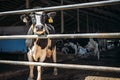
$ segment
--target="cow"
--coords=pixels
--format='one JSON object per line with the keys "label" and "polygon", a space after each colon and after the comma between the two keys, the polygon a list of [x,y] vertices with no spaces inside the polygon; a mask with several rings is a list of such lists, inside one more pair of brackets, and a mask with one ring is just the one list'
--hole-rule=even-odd
{"label": "cow", "polygon": [[95,56],[96,54],[98,61],[100,58],[100,54],[97,41],[95,39],[91,38],[79,38],[81,39],[77,39],[77,41],[76,41],[78,45],[78,55],[84,55],[85,56],[91,54],[89,53],[94,53]]}
{"label": "cow", "polygon": [[89,51],[92,50],[93,50],[93,52],[96,56],[97,54],[97,58],[99,61],[100,57],[100,54],[98,42],[92,38],[90,38],[88,44],[87,43],[86,47]]}
{"label": "cow", "polygon": [[[54,39],[49,39],[51,38],[45,39],[41,39],[37,38],[35,39],[26,39],[26,46],[28,50],[27,56],[29,61],[31,62],[36,61],[42,62],[45,61],[45,60],[48,56],[50,58],[52,55],[53,61],[55,64],[56,62],[56,40]],[[50,25],[48,21],[48,19],[52,19],[51,20],[49,20],[51,22],[53,22],[53,20],[52,20],[55,17],[56,13],[57,12],[51,12],[47,13],[44,11],[40,11],[36,12],[33,12],[29,14],[25,14],[21,16],[21,18],[23,21],[24,22],[27,24],[31,22],[31,24],[29,24],[30,27],[27,33],[27,35],[42,35],[55,34],[55,30],[53,26],[51,24]],[[29,66],[30,70],[28,80],[33,80],[34,76],[33,71],[34,73],[34,65],[31,65]],[[37,76],[37,80],[42,80],[41,75],[42,71],[41,73],[41,66],[37,66],[37,72],[38,72]],[[57,75],[57,69],[55,66],[54,71],[54,75]]]}
{"label": "cow", "polygon": [[99,48],[100,52],[108,50],[107,49],[107,39],[101,38],[102,39],[98,39]]}
{"label": "cow", "polygon": [[75,55],[83,57],[87,57],[90,53],[94,53],[95,57],[96,55],[98,60],[100,59],[100,54],[97,40],[92,38],[78,38],[76,39],[67,39],[67,41],[65,42],[63,47],[62,50],[63,53],[67,54],[73,52],[71,53],[75,53]]}

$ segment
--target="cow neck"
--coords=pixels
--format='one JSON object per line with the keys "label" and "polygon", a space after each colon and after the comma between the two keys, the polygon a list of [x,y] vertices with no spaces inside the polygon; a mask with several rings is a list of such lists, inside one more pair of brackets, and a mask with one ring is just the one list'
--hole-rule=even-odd
{"label": "cow neck", "polygon": [[[49,34],[49,32],[47,24],[44,25],[44,29],[45,29],[41,35],[45,35]],[[39,40],[38,36],[35,40],[35,42],[36,44]],[[32,28],[33,28],[33,27],[32,26]]]}

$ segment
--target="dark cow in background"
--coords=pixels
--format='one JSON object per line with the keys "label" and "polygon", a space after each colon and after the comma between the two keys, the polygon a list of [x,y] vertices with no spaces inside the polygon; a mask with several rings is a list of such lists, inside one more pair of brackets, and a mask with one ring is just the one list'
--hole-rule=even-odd
{"label": "dark cow in background", "polygon": [[107,49],[107,39],[101,38],[99,39],[98,40],[99,48],[100,52],[108,50]]}
{"label": "dark cow in background", "polygon": [[[28,54],[27,52],[28,60],[31,62],[36,61],[43,62],[46,58],[47,57],[51,57],[52,55],[53,59],[53,62],[57,63],[56,62],[56,43],[55,39],[52,39],[52,40],[48,38],[49,39],[40,39],[36,38],[38,39],[26,39],[26,45],[28,49]],[[50,17],[51,21],[50,19],[49,21],[52,22],[52,19],[56,14],[56,12],[52,12],[46,13],[43,11],[39,11],[41,12],[35,12],[28,15],[22,15],[21,17],[23,21],[24,22],[28,24],[28,21],[29,23],[31,19],[32,23],[33,24],[31,24],[27,34],[30,35],[42,35],[55,34],[55,30],[53,26],[50,24],[48,24],[48,17],[49,19]],[[29,80],[33,80],[34,75],[33,73],[34,65],[30,65],[30,73],[28,79]],[[37,80],[41,80],[41,66],[37,66],[38,75],[37,76]],[[54,68],[54,75],[57,75],[57,68]]]}
{"label": "dark cow in background", "polygon": [[76,41],[78,45],[78,56],[79,54],[82,55],[86,55],[84,56],[88,55],[92,55],[97,56],[98,61],[100,58],[100,54],[97,40],[92,38],[79,38],[81,39],[77,39],[77,41]]}
{"label": "dark cow in background", "polygon": [[92,55],[97,56],[98,61],[100,58],[100,54],[97,40],[92,38],[78,38],[76,39],[67,39],[66,41],[62,41],[64,42],[64,45],[62,49],[62,52],[66,54],[71,53],[71,52],[78,56],[85,57],[90,56],[88,55]]}

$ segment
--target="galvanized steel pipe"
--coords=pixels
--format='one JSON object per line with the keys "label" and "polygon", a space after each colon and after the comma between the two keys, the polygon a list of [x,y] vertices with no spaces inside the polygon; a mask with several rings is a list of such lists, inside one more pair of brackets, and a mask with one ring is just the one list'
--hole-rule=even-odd
{"label": "galvanized steel pipe", "polygon": [[44,36],[40,35],[42,36],[36,35],[14,35],[4,36],[0,36],[0,39],[24,39],[28,38],[29,39],[34,38],[38,38],[42,39],[47,38],[59,38],[57,39],[62,38],[120,38],[120,33],[82,33],[84,34],[80,33],[82,34],[56,34],[42,35]]}
{"label": "galvanized steel pipe", "polygon": [[19,65],[29,66],[30,65],[38,66],[49,67],[55,67],[59,68],[72,69],[77,69],[88,70],[101,71],[114,72],[112,71],[116,72],[120,72],[120,68],[118,67],[111,67],[97,66],[83,65],[67,64],[63,64],[53,63],[48,63],[34,62],[20,61],[14,61],[4,60],[0,60],[0,63],[8,64]]}
{"label": "galvanized steel pipe", "polygon": [[28,13],[38,11],[44,11],[42,10],[47,11],[51,11],[64,10],[72,9],[79,8],[86,8],[93,7],[104,6],[108,5],[119,4],[120,2],[120,0],[107,0],[105,1],[91,2],[86,3],[82,3],[69,5],[56,6],[50,7],[40,8],[32,9],[18,10],[12,11],[0,12],[0,15],[4,15],[17,14]]}

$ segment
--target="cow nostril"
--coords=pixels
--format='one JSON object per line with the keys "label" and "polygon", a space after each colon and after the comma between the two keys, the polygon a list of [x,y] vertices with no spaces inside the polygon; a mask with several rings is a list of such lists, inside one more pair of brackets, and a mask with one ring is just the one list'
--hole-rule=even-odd
{"label": "cow nostril", "polygon": [[36,28],[37,32],[38,30],[42,30],[43,28],[43,26],[41,25],[37,25]]}
{"label": "cow nostril", "polygon": [[41,26],[41,29],[43,29],[43,26]]}

